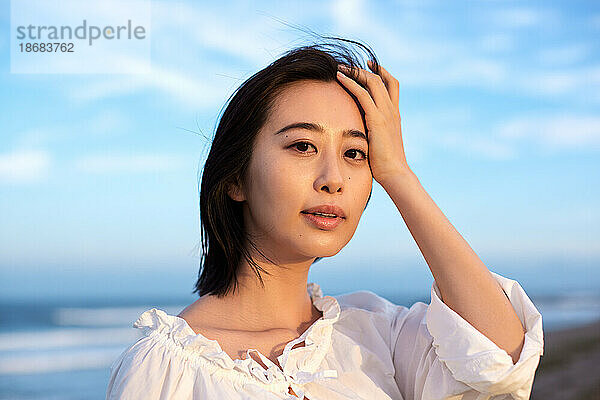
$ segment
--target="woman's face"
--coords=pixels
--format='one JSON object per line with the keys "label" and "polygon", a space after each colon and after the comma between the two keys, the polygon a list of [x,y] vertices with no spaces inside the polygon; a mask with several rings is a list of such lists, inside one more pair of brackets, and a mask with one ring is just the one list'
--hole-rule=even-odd
{"label": "woman's face", "polygon": [[[364,209],[372,187],[372,176],[367,159],[368,151],[368,141],[356,135],[366,135],[360,112],[352,97],[336,82],[298,81],[290,85],[276,98],[273,110],[267,122],[257,136],[247,175],[242,183],[242,190],[234,191],[233,200],[244,201],[244,217],[246,229],[261,251],[278,263],[299,263],[313,261],[315,257],[326,257],[336,255],[352,238]],[[301,211],[321,205],[335,205],[343,210],[345,217],[335,228],[324,229],[310,221],[311,217]],[[296,123],[304,123],[322,126],[323,131],[298,127],[278,132],[283,128]],[[343,131],[354,131],[355,135],[343,135]]]}

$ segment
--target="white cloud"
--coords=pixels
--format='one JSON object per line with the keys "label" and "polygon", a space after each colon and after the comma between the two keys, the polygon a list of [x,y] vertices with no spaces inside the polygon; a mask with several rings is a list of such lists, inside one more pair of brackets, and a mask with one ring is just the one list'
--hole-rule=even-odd
{"label": "white cloud", "polygon": [[184,166],[184,162],[183,158],[177,155],[161,154],[122,154],[112,153],[110,154],[98,154],[83,156],[75,160],[74,164],[76,168],[82,171],[90,173],[113,173],[166,172],[176,170]]}
{"label": "white cloud", "polygon": [[462,84],[471,86],[471,82],[475,82],[475,86],[480,85],[483,81],[487,85],[491,85],[505,81],[508,76],[508,71],[506,67],[503,63],[489,59],[479,58],[473,57],[464,61],[458,61],[440,72],[438,76],[440,76],[449,82],[464,83]]}
{"label": "white cloud", "polygon": [[[475,157],[491,160],[508,160],[516,158],[525,146],[530,145],[543,152],[558,153],[571,150],[580,151],[600,151],[600,117],[592,115],[564,114],[544,114],[540,113],[509,118],[485,129],[485,133],[476,132],[471,127],[475,120],[466,108],[462,113],[460,108],[456,108],[456,112],[450,107],[447,112],[431,111],[428,118],[427,113],[410,116],[410,120],[402,123],[407,148],[411,145],[428,154],[435,149],[441,148],[446,152],[449,148],[453,152],[468,154]],[[408,132],[419,132],[418,137]]]}
{"label": "white cloud", "polygon": [[473,154],[475,154],[484,158],[495,160],[506,160],[514,158],[516,154],[516,152],[514,148],[493,138],[487,138],[472,138],[465,143],[466,148]]}
{"label": "white cloud", "polygon": [[547,149],[559,150],[564,149],[600,149],[600,117],[587,115],[562,114],[564,115],[549,115],[527,116],[512,119],[502,123],[498,127],[497,132],[500,137],[517,141],[531,141]]}
{"label": "white cloud", "polygon": [[107,79],[98,80],[94,81],[92,80],[84,85],[80,85],[74,86],[67,90],[67,94],[74,100],[79,101],[88,101],[102,99],[107,97],[128,95],[144,88],[145,87],[144,82],[133,76],[122,77],[117,75]]}
{"label": "white cloud", "polygon": [[[546,71],[535,65],[505,58],[505,52],[520,50],[531,52],[541,62],[554,65],[577,62],[585,57],[589,49],[586,45],[576,44],[544,49],[514,49],[526,42],[515,42],[516,36],[496,28],[536,26],[547,26],[560,20],[555,10],[520,7],[497,9],[482,15],[496,22],[489,24],[489,32],[467,38],[427,34],[439,17],[415,7],[407,7],[406,2],[384,15],[377,15],[360,0],[296,7],[280,5],[274,11],[283,21],[292,20],[301,25],[303,20],[311,21],[325,13],[332,23],[332,30],[341,36],[356,37],[356,25],[360,23],[360,39],[378,45],[374,49],[403,85],[445,87],[471,87],[498,92],[517,92],[536,97],[553,97],[557,95],[579,96],[587,92],[591,101],[600,102],[595,93],[600,84],[584,70],[562,68]],[[110,75],[70,89],[69,93],[76,101],[92,101],[106,98],[147,93],[157,93],[187,110],[214,109],[222,104],[230,93],[248,76],[274,59],[280,52],[289,48],[291,40],[286,43],[287,38],[297,38],[298,31],[284,32],[278,19],[247,4],[237,3],[227,14],[219,7],[202,7],[192,4],[157,1],[152,4],[153,51],[151,71],[146,74]],[[143,60],[132,59],[125,62],[143,64]]]}
{"label": "white cloud", "polygon": [[[199,7],[187,4],[156,1],[152,3],[152,32],[153,48],[152,63],[147,73],[134,74],[122,76],[112,75],[70,88],[68,94],[77,101],[92,101],[106,98],[137,94],[143,91],[158,92],[185,109],[214,108],[225,100],[232,90],[231,86],[241,83],[246,72],[234,69],[234,63],[223,64],[220,60],[224,57],[233,59],[244,65],[261,65],[274,60],[271,51],[281,45],[282,34],[269,25],[270,17],[261,17],[255,9],[246,9],[248,5],[232,8],[230,12],[224,13],[221,7]],[[114,55],[111,60],[127,66],[127,70],[144,70],[147,66],[145,60],[122,56],[118,60]],[[249,19],[248,12],[255,13]],[[171,60],[176,60],[175,66]],[[251,66],[248,71],[255,69]]]}
{"label": "white cloud", "polygon": [[[388,66],[388,70],[399,80],[401,85],[436,87],[465,86],[495,90],[511,88],[512,75],[511,66],[504,60],[496,58],[479,50],[483,47],[497,46],[501,49],[508,50],[513,44],[510,36],[502,34],[491,34],[481,39],[476,37],[468,40],[446,36],[442,38],[424,34],[419,30],[420,26],[435,27],[435,19],[417,10],[399,10],[377,19],[367,7],[360,11],[362,24],[361,39],[369,43],[378,43],[375,49],[383,64]],[[334,28],[344,34],[345,20],[332,8],[330,19],[335,23]],[[395,16],[391,20],[390,15]]]}
{"label": "white cloud", "polygon": [[[173,47],[171,40],[174,33],[181,42],[178,48],[188,50],[196,56],[191,59],[197,59],[198,54],[208,54],[208,50],[215,51],[248,64],[262,64],[270,60],[271,56],[268,49],[281,44],[280,40],[287,36],[278,31],[282,25],[273,25],[273,18],[266,13],[256,9],[252,3],[238,2],[225,13],[222,6],[218,4],[211,8],[208,3],[198,7],[195,3],[191,4],[179,3],[175,6],[169,1],[154,1],[152,6],[153,10],[153,40],[158,40],[157,47],[166,46]],[[296,13],[289,13],[291,19],[296,21],[301,17]]]}
{"label": "white cloud", "polygon": [[494,160],[505,160],[514,158],[516,154],[515,146],[505,139],[497,137],[492,134],[473,131],[473,124],[477,122],[477,117],[471,108],[458,105],[450,105],[446,108],[439,110],[428,109],[424,111],[413,112],[403,117],[403,127],[405,147],[411,161],[415,161],[414,152],[418,150],[418,162],[425,158],[424,154],[442,151],[468,155],[479,159]]}
{"label": "white cloud", "polygon": [[517,153],[515,148],[502,142],[496,141],[492,138],[474,138],[476,139],[469,140],[465,143],[465,147],[472,155],[476,155],[481,158],[500,161],[512,159],[516,157]]}
{"label": "white cloud", "polygon": [[87,137],[94,136],[110,136],[124,132],[132,129],[132,121],[123,113],[119,110],[113,109],[101,109],[89,117],[76,120],[69,120],[67,124],[54,126],[44,126],[41,128],[34,128],[15,133],[14,138],[15,147],[20,149],[46,148],[52,145],[60,145],[77,137],[84,135]]}
{"label": "white cloud", "polygon": [[48,127],[42,128],[36,128],[30,129],[14,134],[15,141],[15,147],[20,148],[31,149],[37,147],[42,146],[55,139],[59,133],[53,129]]}
{"label": "white cloud", "polygon": [[540,61],[545,64],[568,64],[580,62],[590,54],[592,50],[592,46],[585,43],[574,43],[563,46],[543,49],[539,52],[538,57]]}
{"label": "white cloud", "polygon": [[[586,43],[566,43],[561,46],[542,49],[532,45],[529,40],[517,40],[517,36],[495,28],[493,23],[484,27],[481,35],[473,35],[467,38],[450,34],[443,37],[427,34],[436,21],[436,16],[409,9],[389,10],[388,15],[377,16],[367,7],[352,6],[350,17],[344,14],[337,14],[335,5],[330,12],[334,27],[343,35],[348,19],[353,20],[351,16],[360,13],[362,22],[361,37],[368,43],[377,43],[375,50],[388,69],[400,82],[401,86],[426,87],[471,87],[490,91],[553,99],[560,95],[576,101],[587,99],[596,103],[600,103],[600,67],[580,67],[576,64],[585,59],[592,50]],[[552,9],[509,8],[492,12],[493,19],[505,28],[505,24],[521,26],[550,26],[560,21],[559,15]],[[413,23],[412,18],[419,21],[418,26]],[[419,25],[427,27],[419,31]]]}
{"label": "white cloud", "polygon": [[333,17],[336,24],[339,28],[350,30],[359,28],[363,24],[364,6],[364,0],[334,0],[331,4],[331,16]]}
{"label": "white cloud", "polygon": [[[401,87],[407,85],[422,87],[464,86],[489,88],[498,88],[509,79],[510,71],[506,62],[477,53],[475,44],[446,37],[442,39],[415,34],[402,23],[395,20],[393,26],[385,19],[377,20],[372,18],[367,9],[361,17],[364,27],[361,34],[361,38],[368,43],[377,43],[375,50],[382,63],[400,82]],[[343,23],[338,20],[338,16],[332,14],[332,19],[342,27]],[[403,18],[407,18],[402,10],[399,14]]]}
{"label": "white cloud", "polygon": [[105,109],[100,111],[84,122],[85,126],[85,131],[81,132],[81,129],[73,129],[76,135],[82,133],[100,136],[111,136],[117,133],[121,133],[132,129],[132,122],[124,113],[119,110],[111,109]]}
{"label": "white cloud", "polygon": [[[80,101],[98,100],[106,97],[133,94],[141,90],[153,89],[160,93],[166,94],[168,98],[175,99],[181,105],[191,109],[211,106],[224,97],[225,89],[215,81],[208,79],[197,79],[203,75],[199,72],[197,76],[153,63],[148,73],[130,75],[126,77],[111,77],[84,85],[71,88],[70,95],[73,99]],[[145,67],[145,61],[128,58],[121,62],[132,64],[139,63],[141,68]]]}
{"label": "white cloud", "polygon": [[547,96],[565,95],[569,94],[584,98],[586,94],[595,93],[600,85],[600,66],[594,66],[583,68],[576,68],[539,72],[528,74],[523,74],[518,77],[515,84],[531,93]]}
{"label": "white cloud", "polygon": [[39,181],[47,175],[50,166],[51,160],[49,153],[41,150],[17,150],[10,153],[0,154],[0,183],[30,183]]}
{"label": "white cloud", "polygon": [[[430,42],[426,39],[394,38],[395,33],[391,31],[386,34],[388,38],[381,43],[397,47],[393,50],[385,46],[380,47],[380,54],[391,54],[387,65],[391,64],[390,71],[400,82],[401,87],[407,85],[418,87],[474,87],[494,92],[515,93],[536,97],[553,98],[559,95],[566,96],[576,99],[588,98],[597,104],[600,98],[597,94],[600,90],[600,66],[580,67],[575,66],[548,69],[529,64],[522,65],[493,57],[488,57],[473,50],[473,46],[466,42],[462,43],[446,40],[440,43]],[[557,64],[562,56],[564,63],[573,63],[584,56],[586,50],[575,46],[573,50],[548,51],[541,55],[547,63],[552,60]],[[378,28],[383,32],[385,28]]]}
{"label": "white cloud", "polygon": [[460,133],[447,132],[437,138],[434,144],[444,146],[444,150],[451,147],[453,152],[468,154],[481,159],[494,160],[505,160],[514,158],[516,154],[515,149],[504,141],[500,140],[492,136],[486,137]]}
{"label": "white cloud", "polygon": [[528,77],[521,77],[521,84],[530,91],[545,95],[553,95],[564,94],[573,90],[580,86],[582,79],[581,75],[572,73],[567,71],[554,71],[535,74]]}

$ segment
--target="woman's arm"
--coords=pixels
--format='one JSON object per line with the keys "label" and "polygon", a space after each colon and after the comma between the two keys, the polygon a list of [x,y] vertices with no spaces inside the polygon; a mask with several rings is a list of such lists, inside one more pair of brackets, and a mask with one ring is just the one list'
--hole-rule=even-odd
{"label": "woman's arm", "polygon": [[369,66],[376,74],[360,68],[352,70],[340,65],[339,82],[356,96],[365,111],[365,120],[368,131],[369,150],[368,159],[374,179],[382,185],[395,203],[425,259],[439,288],[444,303],[511,356],[514,364],[518,361],[524,342],[524,329],[509,300],[490,272],[429,196],[409,167],[404,153],[399,108],[399,82],[380,65],[378,71],[370,61]]}
{"label": "woman's arm", "polygon": [[441,292],[443,302],[497,345],[511,355],[514,364],[518,361],[524,342],[524,329],[508,298],[487,268],[434,202],[422,186],[416,176],[409,168],[394,175],[387,176],[380,182],[397,207],[424,257]]}

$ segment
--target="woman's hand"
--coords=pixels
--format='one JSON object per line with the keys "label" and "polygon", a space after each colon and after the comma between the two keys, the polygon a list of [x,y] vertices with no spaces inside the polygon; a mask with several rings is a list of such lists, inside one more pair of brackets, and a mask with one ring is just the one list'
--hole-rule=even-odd
{"label": "woman's hand", "polygon": [[[401,129],[401,120],[399,110],[399,82],[386,70],[380,66],[380,75],[356,67],[353,75],[350,69],[344,65],[339,64],[338,78],[340,83],[356,96],[365,112],[365,119],[368,132],[368,140],[369,146],[368,155],[369,163],[374,179],[381,184],[389,177],[410,171],[405,157]],[[368,64],[369,68],[374,69],[373,65],[369,59]],[[356,81],[360,82],[364,87],[360,86]],[[352,75],[357,80],[352,79]]]}

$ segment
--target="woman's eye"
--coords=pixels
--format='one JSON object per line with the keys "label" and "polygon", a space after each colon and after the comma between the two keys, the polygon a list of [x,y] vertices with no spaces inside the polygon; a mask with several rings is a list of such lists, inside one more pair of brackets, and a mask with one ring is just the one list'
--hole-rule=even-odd
{"label": "woman's eye", "polygon": [[[359,161],[365,160],[368,158],[365,152],[361,150],[357,149],[353,149],[346,151],[346,153],[351,159]],[[313,147],[316,150],[315,146],[307,142],[298,142],[288,147],[293,148],[294,148],[301,153],[306,153],[309,147]],[[362,158],[356,158],[356,153],[360,153],[362,156]]]}
{"label": "woman's eye", "polygon": [[[357,153],[359,153],[362,155],[362,159],[368,159],[366,153],[361,150],[356,149],[352,149],[350,150],[349,150],[345,153],[353,153],[353,155]],[[360,159],[358,159],[351,156],[350,158],[357,160],[362,160]]]}
{"label": "woman's eye", "polygon": [[[300,151],[302,153],[306,152],[309,149],[306,147],[310,146],[315,147],[311,144],[306,142],[299,142],[289,146],[292,147],[293,147]],[[316,148],[315,149],[316,151]]]}

